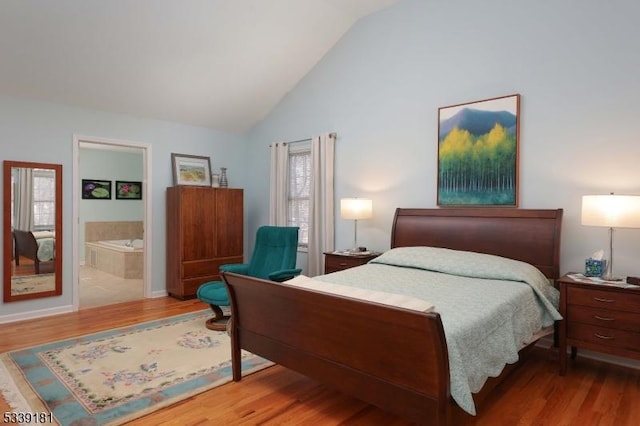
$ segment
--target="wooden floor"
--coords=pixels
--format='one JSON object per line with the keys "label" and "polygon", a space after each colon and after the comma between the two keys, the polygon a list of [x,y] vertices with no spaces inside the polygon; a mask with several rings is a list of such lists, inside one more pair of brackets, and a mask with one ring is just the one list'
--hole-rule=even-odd
{"label": "wooden floor", "polygon": [[[557,376],[556,355],[553,350],[536,348],[529,359],[501,385],[494,389],[480,407],[478,416],[456,420],[455,425],[616,425],[640,425],[640,371],[625,368],[580,358],[571,363],[567,377]],[[230,383],[191,398],[132,422],[135,425],[202,425],[206,424],[241,425],[409,425],[404,420],[374,407],[334,391],[283,367],[275,366],[244,378],[241,383]],[[130,324],[202,309],[205,305],[197,301],[179,301],[169,298],[124,303],[36,320],[0,325],[0,353],[11,350]],[[0,411],[4,412],[10,410],[5,401],[0,398]]]}
{"label": "wooden floor", "polygon": [[35,275],[34,261],[25,257],[20,256],[19,261],[19,265],[16,265],[14,260],[10,263],[12,268],[11,273],[12,276],[27,275]]}

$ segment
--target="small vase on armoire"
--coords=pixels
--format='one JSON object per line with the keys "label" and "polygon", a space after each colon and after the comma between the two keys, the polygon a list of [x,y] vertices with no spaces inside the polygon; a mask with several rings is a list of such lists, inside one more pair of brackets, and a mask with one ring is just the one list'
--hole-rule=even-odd
{"label": "small vase on armoire", "polygon": [[227,175],[226,170],[227,172],[227,168],[223,167],[221,167],[220,180],[220,187],[223,188],[227,188],[228,186],[228,182]]}

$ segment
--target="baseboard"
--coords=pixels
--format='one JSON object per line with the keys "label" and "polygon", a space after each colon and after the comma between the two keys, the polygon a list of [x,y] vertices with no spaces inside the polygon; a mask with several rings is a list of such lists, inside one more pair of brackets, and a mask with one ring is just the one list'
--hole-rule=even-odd
{"label": "baseboard", "polygon": [[159,290],[157,291],[152,291],[151,296],[151,298],[155,298],[166,297],[170,296],[166,290]]}
{"label": "baseboard", "polygon": [[[585,358],[630,368],[636,369],[640,369],[640,361],[638,360],[597,352],[579,348],[577,356]],[[553,346],[553,335],[542,337],[535,345],[535,346],[550,350]],[[567,348],[567,352],[570,353],[570,348]],[[569,357],[569,363],[571,360]]]}
{"label": "baseboard", "polygon": [[[594,352],[589,350],[579,348],[578,350],[577,357],[580,357],[594,360],[608,363],[620,366],[636,369],[640,369],[640,361],[628,358],[598,352]],[[567,360],[571,363],[571,357]],[[568,352],[570,351],[568,348]]]}
{"label": "baseboard", "polygon": [[0,316],[0,324],[8,323],[51,316],[66,313],[73,312],[73,305],[62,306],[53,308],[36,310],[34,311],[22,312],[14,314],[4,315]]}

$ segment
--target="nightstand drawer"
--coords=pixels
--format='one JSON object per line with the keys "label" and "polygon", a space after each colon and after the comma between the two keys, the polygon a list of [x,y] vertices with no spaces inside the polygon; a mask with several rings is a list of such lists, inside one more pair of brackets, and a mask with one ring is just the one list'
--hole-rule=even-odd
{"label": "nightstand drawer", "polygon": [[621,310],[631,312],[640,312],[640,293],[636,293],[628,291],[624,292],[602,289],[604,290],[571,286],[567,290],[567,300],[570,305],[577,305],[588,306],[613,310]]}
{"label": "nightstand drawer", "polygon": [[605,346],[617,349],[640,352],[640,333],[633,332],[610,328],[570,322],[567,326],[567,338],[573,341],[589,342],[593,344]]}
{"label": "nightstand drawer", "polygon": [[568,305],[567,320],[572,323],[575,322],[603,327],[614,328],[631,331],[640,331],[640,314],[617,310],[612,310],[576,305]]}
{"label": "nightstand drawer", "polygon": [[326,256],[325,264],[328,269],[341,270],[365,264],[369,260],[361,257],[351,256]]}
{"label": "nightstand drawer", "polygon": [[340,271],[354,267],[364,265],[381,254],[377,252],[371,252],[367,254],[350,255],[348,254],[332,252],[325,252],[325,265],[324,274]]}

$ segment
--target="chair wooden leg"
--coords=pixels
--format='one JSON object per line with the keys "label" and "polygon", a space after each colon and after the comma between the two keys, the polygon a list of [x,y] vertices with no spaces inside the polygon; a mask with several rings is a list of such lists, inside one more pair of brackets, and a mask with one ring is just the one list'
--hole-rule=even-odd
{"label": "chair wooden leg", "polygon": [[216,305],[210,305],[210,306],[214,313],[213,317],[207,320],[205,324],[208,329],[216,331],[226,331],[228,318],[223,316],[224,315],[220,307]]}

